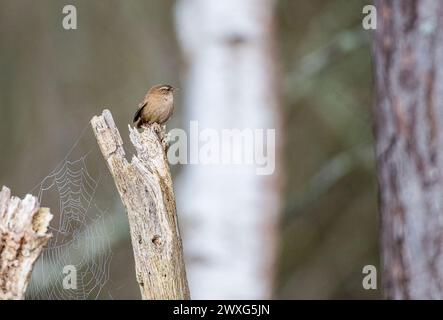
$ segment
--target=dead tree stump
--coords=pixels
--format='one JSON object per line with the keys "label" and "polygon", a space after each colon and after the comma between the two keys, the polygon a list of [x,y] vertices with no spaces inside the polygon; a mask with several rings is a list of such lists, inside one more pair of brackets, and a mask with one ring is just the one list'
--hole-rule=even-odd
{"label": "dead tree stump", "polygon": [[102,115],[94,117],[90,122],[102,153],[106,161],[128,215],[132,243],[135,261],[137,278],[143,299],[186,299],[190,298],[184,263],[181,238],[179,233],[172,181],[163,144],[158,134],[158,127],[154,126],[145,127],[141,133],[129,126],[130,138],[137,152],[129,163],[126,159],[122,139],[109,110],[104,110]]}
{"label": "dead tree stump", "polygon": [[48,208],[41,208],[36,197],[29,194],[25,196],[22,200],[17,197],[11,197],[11,191],[4,185],[0,193],[0,300],[13,299],[24,299],[26,289],[29,281],[33,266],[39,255],[51,236],[47,231],[52,216]]}

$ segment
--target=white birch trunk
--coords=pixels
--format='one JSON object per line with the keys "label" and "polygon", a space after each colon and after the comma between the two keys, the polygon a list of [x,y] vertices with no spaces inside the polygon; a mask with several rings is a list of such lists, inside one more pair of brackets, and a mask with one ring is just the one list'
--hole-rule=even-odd
{"label": "white birch trunk", "polygon": [[[222,299],[269,298],[272,291],[273,268],[275,257],[276,228],[279,208],[279,181],[276,173],[269,175],[257,175],[255,167],[246,165],[186,165],[178,181],[177,199],[181,214],[180,218],[185,226],[184,239],[190,286],[194,298]],[[229,0],[219,1],[197,0],[180,0],[176,9],[176,27],[188,69],[185,81],[185,120],[198,120],[199,129],[211,128],[217,130],[236,128],[242,130],[246,128],[259,129],[276,129],[276,140],[279,144],[278,95],[279,87],[276,80],[273,40],[273,0]],[[196,151],[191,148],[189,157],[195,156]],[[241,154],[242,150],[235,150],[235,154]]]}

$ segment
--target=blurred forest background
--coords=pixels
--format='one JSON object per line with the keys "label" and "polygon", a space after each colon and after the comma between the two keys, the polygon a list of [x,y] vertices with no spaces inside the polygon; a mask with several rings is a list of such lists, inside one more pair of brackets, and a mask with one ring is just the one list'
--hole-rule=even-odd
{"label": "blurred forest background", "polygon": [[[44,256],[33,277],[29,297],[124,299],[138,299],[140,295],[135,276],[126,216],[90,130],[88,121],[105,107],[109,107],[124,137],[126,124],[131,121],[135,108],[148,87],[160,82],[182,87],[184,62],[177,42],[174,24],[174,1],[131,1],[108,0],[104,1],[14,0],[0,0],[0,184],[10,187],[13,193],[22,196],[27,192],[42,193],[42,205],[50,205],[56,198],[53,193],[76,189],[75,177],[82,177],[82,203],[72,203],[59,214],[52,204],[57,245]],[[273,297],[285,299],[303,299],[380,298],[379,290],[367,291],[362,288],[362,267],[367,264],[378,265],[378,222],[370,111],[372,104],[372,83],[369,41],[371,37],[361,27],[363,0],[318,0],[306,1],[278,0],[275,16],[278,50],[278,61],[281,78],[285,144],[282,149],[284,160],[285,193],[279,234],[279,250]],[[83,263],[90,271],[91,279],[84,279],[80,294],[64,294],[42,270],[57,267],[60,254]],[[62,9],[65,4],[74,4],[78,11],[78,30],[66,31],[61,27]],[[180,108],[183,98],[178,94],[176,112],[168,127],[185,127]],[[85,231],[74,239],[63,240],[81,225]],[[173,175],[179,175],[181,167],[173,166]],[[70,178],[73,186],[63,185]],[[81,248],[86,243],[87,250]]]}

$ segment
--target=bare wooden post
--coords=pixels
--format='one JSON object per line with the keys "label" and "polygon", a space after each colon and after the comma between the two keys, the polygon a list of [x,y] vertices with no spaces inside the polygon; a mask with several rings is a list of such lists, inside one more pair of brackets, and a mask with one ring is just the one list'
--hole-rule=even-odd
{"label": "bare wooden post", "polygon": [[17,197],[11,197],[10,191],[7,187],[3,186],[0,192],[0,300],[13,299],[24,299],[25,292],[29,281],[33,265],[51,236],[47,231],[48,226],[52,216],[48,208],[40,208],[37,198],[29,194],[22,200]]}
{"label": "bare wooden post", "polygon": [[111,114],[108,110],[104,110],[101,116],[96,116],[90,121],[99,145],[127,211],[135,260],[137,278],[143,299],[186,299],[190,298],[184,263],[182,245],[177,222],[175,199],[171,177],[164,148],[153,126],[147,127],[140,133],[135,129],[129,126],[130,138],[137,152],[133,157],[130,163],[126,160],[122,140]]}

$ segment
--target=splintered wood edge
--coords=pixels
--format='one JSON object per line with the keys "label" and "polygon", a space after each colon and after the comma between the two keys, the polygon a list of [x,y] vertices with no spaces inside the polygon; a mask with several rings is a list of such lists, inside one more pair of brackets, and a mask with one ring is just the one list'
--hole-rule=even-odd
{"label": "splintered wood edge", "polygon": [[125,152],[123,146],[123,141],[113,119],[112,115],[108,109],[105,109],[101,115],[97,115],[92,118],[90,122],[95,136],[101,150],[106,161],[114,154],[115,154],[124,158],[125,156]]}
{"label": "splintered wood edge", "polygon": [[50,212],[50,208],[40,207],[38,200],[35,196],[28,194],[22,199],[11,195],[9,187],[3,186],[0,192],[0,231],[7,232],[16,232],[25,231],[38,236],[50,236],[47,233],[50,222],[54,216]]}
{"label": "splintered wood edge", "polygon": [[36,197],[28,194],[22,199],[11,195],[11,190],[4,185],[0,192],[0,300],[11,299],[24,299],[25,293],[30,277],[34,263],[39,257],[41,252],[51,237],[51,234],[47,234],[49,224],[53,217],[48,208],[41,208]]}

